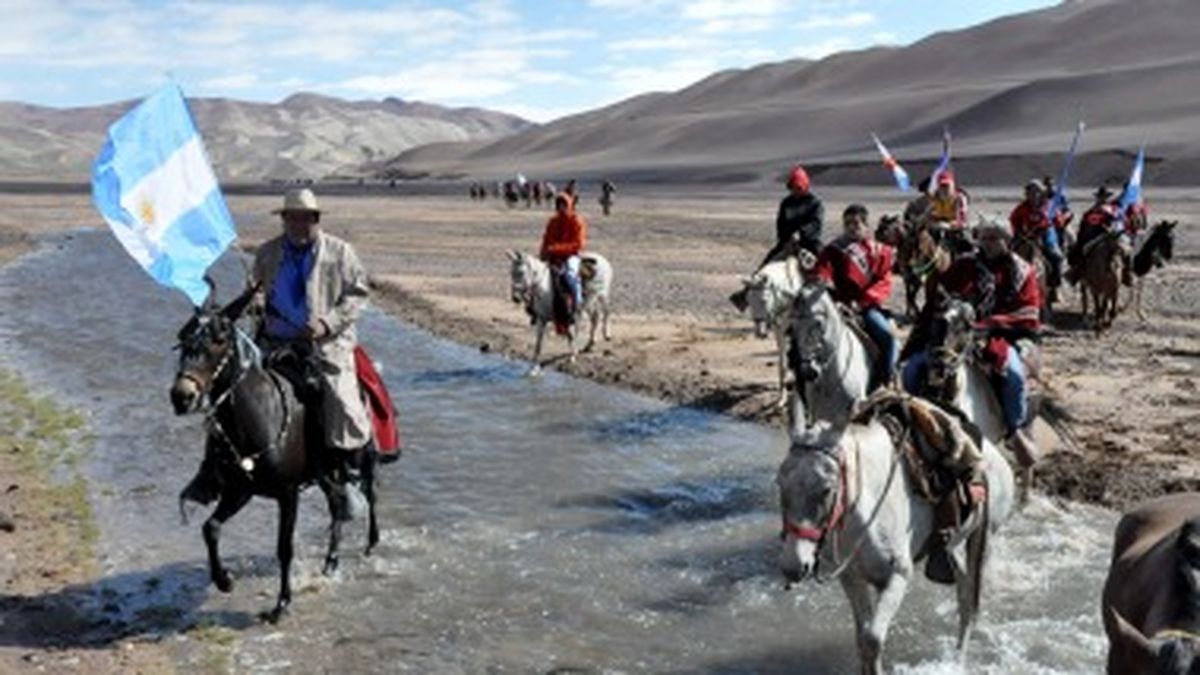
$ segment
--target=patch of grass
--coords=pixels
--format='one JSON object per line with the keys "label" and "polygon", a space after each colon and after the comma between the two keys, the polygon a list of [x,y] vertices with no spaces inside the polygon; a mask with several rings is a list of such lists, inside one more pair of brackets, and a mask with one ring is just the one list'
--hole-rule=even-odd
{"label": "patch of grass", "polygon": [[47,554],[41,562],[43,569],[56,572],[70,567],[89,575],[94,565],[93,549],[99,537],[99,531],[94,521],[89,496],[89,485],[80,472],[81,452],[90,445],[81,443],[81,432],[86,426],[85,417],[77,411],[64,408],[49,397],[35,395],[18,375],[0,366],[0,463],[7,482],[21,485],[22,517],[29,525],[38,528],[38,536]]}

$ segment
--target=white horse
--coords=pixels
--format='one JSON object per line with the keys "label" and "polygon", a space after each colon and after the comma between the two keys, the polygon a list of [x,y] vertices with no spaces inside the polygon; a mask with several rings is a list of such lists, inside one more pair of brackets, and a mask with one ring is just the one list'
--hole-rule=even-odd
{"label": "white horse", "polygon": [[[813,446],[794,446],[777,473],[784,529],[780,569],[790,584],[811,577],[821,580],[837,577],[849,601],[854,618],[861,673],[883,673],[882,653],[890,625],[902,601],[916,564],[927,554],[934,531],[934,507],[918,494],[894,440],[884,424],[874,419],[866,423],[853,423],[831,443],[828,439]],[[978,613],[983,569],[987,559],[987,536],[1009,517],[1013,504],[1013,476],[1010,467],[993,444],[983,439],[981,468],[986,478],[987,497],[967,519],[950,545],[965,548],[965,566],[954,568],[959,614],[958,649],[964,660],[968,638]]]}
{"label": "white horse", "polygon": [[[540,357],[546,326],[553,321],[553,281],[550,267],[538,258],[513,250],[508,253],[511,263],[510,284],[512,302],[523,305],[536,327],[536,340],[532,359],[534,364],[528,374],[537,376],[541,370]],[[611,340],[609,324],[612,272],[611,265],[603,256],[593,253],[582,253],[581,260],[582,306],[576,308],[576,316],[587,315],[590,325],[589,339],[582,351],[587,352],[594,347],[597,328],[602,324],[602,336],[605,341]],[[570,349],[570,360],[574,361],[578,353],[574,341],[576,329],[572,324],[567,334],[568,345]]]}
{"label": "white horse", "polygon": [[765,265],[750,277],[743,280],[747,303],[750,310],[756,337],[765,338],[769,331],[773,333],[776,340],[779,395],[776,406],[783,407],[787,402],[787,390],[786,386],[788,337],[790,329],[790,310],[803,281],[799,263],[795,257],[790,256],[785,259],[771,262]]}
{"label": "white horse", "polygon": [[796,394],[793,398],[790,414],[792,442],[803,443],[816,432],[819,423],[827,423],[835,428],[844,428],[856,403],[866,398],[870,383],[873,361],[864,336],[852,330],[824,283],[805,283],[799,289],[792,306],[791,326]]}

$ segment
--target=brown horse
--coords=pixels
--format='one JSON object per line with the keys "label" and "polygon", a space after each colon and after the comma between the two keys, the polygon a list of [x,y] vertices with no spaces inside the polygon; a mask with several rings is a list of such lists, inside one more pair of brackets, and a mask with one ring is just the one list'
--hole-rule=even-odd
{"label": "brown horse", "polygon": [[936,273],[944,271],[952,261],[951,253],[937,244],[925,221],[906,221],[901,223],[899,216],[883,215],[876,230],[876,239],[892,246],[896,249],[894,272],[901,275],[905,286],[905,315],[910,321],[915,320],[920,310],[917,301],[918,294],[924,289],[927,302],[930,294],[930,285]]}
{"label": "brown horse", "polygon": [[[291,600],[290,569],[299,495],[304,486],[317,482],[332,504],[334,462],[324,446],[320,429],[306,413],[306,403],[313,401],[278,368],[262,366],[246,355],[255,348],[235,325],[258,288],[252,288],[222,309],[213,304],[214,286],[207,301],[179,332],[180,365],[169,395],[177,415],[205,411],[208,430],[205,459],[199,474],[182,492],[179,499],[208,503],[219,498],[216,509],[203,526],[211,579],[221,592],[231,592],[234,583],[218,557],[221,524],[239,512],[255,496],[267,497],[279,503],[277,553],[282,583],[275,608],[264,617],[274,624],[288,608]],[[364,449],[353,459],[361,470],[363,493],[366,498],[369,530],[367,556],[380,539],[375,512],[375,454]],[[326,575],[337,569],[341,523],[334,518],[325,563]]]}
{"label": "brown horse", "polygon": [[1200,509],[1200,493],[1178,493],[1152,499],[1126,514],[1117,526],[1110,570],[1103,590],[1102,615],[1110,646],[1106,671],[1113,675],[1163,674],[1184,675],[1200,670]]}
{"label": "brown horse", "polygon": [[1121,232],[1106,232],[1095,237],[1085,245],[1081,253],[1081,263],[1082,275],[1080,290],[1082,314],[1085,318],[1088,314],[1088,299],[1090,294],[1094,303],[1093,326],[1098,336],[1112,326],[1118,311],[1118,299],[1125,256]]}

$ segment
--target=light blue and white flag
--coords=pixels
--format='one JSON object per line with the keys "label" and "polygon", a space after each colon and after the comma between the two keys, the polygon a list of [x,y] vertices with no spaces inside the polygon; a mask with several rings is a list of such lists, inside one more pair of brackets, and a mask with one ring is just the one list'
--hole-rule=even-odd
{"label": "light blue and white flag", "polygon": [[1144,145],[1139,150],[1131,175],[1122,192],[1119,202],[1119,212],[1117,216],[1117,230],[1123,232],[1131,205],[1142,203],[1142,181],[1144,169]]}
{"label": "light blue and white flag", "polygon": [[203,277],[207,269],[236,238],[236,229],[209,163],[201,139],[179,86],[170,83],[128,112],[109,128],[107,140],[93,166],[93,202],[127,252],[159,283],[181,289],[196,306],[202,306],[210,290]]}
{"label": "light blue and white flag", "polygon": [[1079,139],[1086,128],[1085,121],[1079,120],[1063,166],[1058,181],[1056,189],[1047,204],[1046,211],[1047,219],[1051,222],[1068,208],[1066,195],[1070,172],[1074,159]]}

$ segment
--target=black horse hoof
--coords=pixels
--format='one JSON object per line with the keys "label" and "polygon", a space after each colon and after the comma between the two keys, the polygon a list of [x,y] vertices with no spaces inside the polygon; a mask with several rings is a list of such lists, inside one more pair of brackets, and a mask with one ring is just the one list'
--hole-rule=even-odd
{"label": "black horse hoof", "polygon": [[288,612],[288,605],[285,603],[281,603],[272,610],[264,613],[260,615],[262,620],[273,625],[277,624]]}
{"label": "black horse hoof", "polygon": [[230,575],[226,572],[222,572],[219,574],[214,574],[212,580],[217,589],[224,593],[229,593],[233,590],[234,584]]}
{"label": "black horse hoof", "polygon": [[323,570],[323,575],[328,577],[333,575],[338,571],[340,559],[336,556],[330,556],[326,558]]}
{"label": "black horse hoof", "polygon": [[364,557],[370,557],[374,550],[376,544],[372,543],[367,546],[364,551]]}

